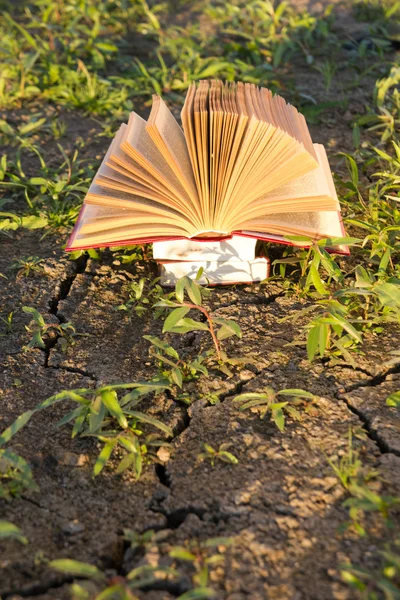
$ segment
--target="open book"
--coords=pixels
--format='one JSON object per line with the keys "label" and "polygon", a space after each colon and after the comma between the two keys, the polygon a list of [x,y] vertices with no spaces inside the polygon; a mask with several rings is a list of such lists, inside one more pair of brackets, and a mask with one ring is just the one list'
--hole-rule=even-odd
{"label": "open book", "polygon": [[147,122],[135,113],[131,113],[128,124],[121,125],[89,189],[78,219],[67,246],[67,250],[158,241],[168,239],[222,239],[237,235],[284,242],[286,235],[308,236],[314,239],[344,236],[340,210],[324,146],[312,142],[304,117],[282,98],[252,84],[228,83],[215,80],[200,82],[189,87],[181,116],[183,131],[160,96],[153,96],[153,105]]}

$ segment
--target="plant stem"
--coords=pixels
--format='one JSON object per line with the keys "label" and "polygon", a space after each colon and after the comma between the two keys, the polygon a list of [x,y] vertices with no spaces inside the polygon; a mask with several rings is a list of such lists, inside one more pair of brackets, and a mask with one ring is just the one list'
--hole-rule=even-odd
{"label": "plant stem", "polygon": [[211,316],[206,309],[198,305],[187,303],[182,303],[182,306],[186,306],[192,309],[195,309],[200,311],[204,314],[207,319],[209,327],[210,334],[211,334],[216,351],[218,360],[222,360],[220,347],[217,339],[212,321],[212,317]]}

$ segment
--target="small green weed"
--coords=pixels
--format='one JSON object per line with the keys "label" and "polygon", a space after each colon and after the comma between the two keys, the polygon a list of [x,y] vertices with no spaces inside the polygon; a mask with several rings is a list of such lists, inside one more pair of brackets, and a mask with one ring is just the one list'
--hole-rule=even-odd
{"label": "small green weed", "polygon": [[210,538],[204,541],[195,540],[191,541],[184,546],[176,546],[169,552],[169,556],[179,561],[191,564],[194,572],[192,576],[192,581],[195,588],[190,592],[182,596],[181,600],[202,598],[206,599],[214,596],[212,589],[208,588],[210,581],[210,568],[224,563],[225,559],[223,555],[234,542],[233,538],[219,537],[221,538]]}
{"label": "small green weed", "polygon": [[28,333],[32,335],[31,339],[24,349],[37,348],[46,349],[48,341],[49,342],[51,334],[58,336],[58,343],[61,349],[65,351],[68,345],[73,345],[76,337],[84,335],[76,332],[75,328],[70,322],[62,323],[52,323],[46,324],[43,316],[37,310],[32,307],[23,306],[22,310],[26,313],[32,315],[32,322],[25,327]]}
{"label": "small green weed", "polygon": [[230,443],[222,443],[216,451],[210,444],[204,443],[202,445],[203,449],[203,452],[199,453],[197,458],[200,463],[206,460],[209,460],[212,467],[216,466],[215,465],[215,461],[218,460],[225,463],[234,464],[238,464],[238,458],[227,450],[233,445]]}
{"label": "small green weed", "polygon": [[[242,334],[239,325],[233,321],[219,318],[214,318],[203,305],[203,298],[209,294],[210,290],[199,285],[196,281],[192,280],[188,277],[183,277],[177,281],[175,292],[175,300],[167,299],[160,300],[153,307],[168,308],[174,308],[166,317],[163,328],[163,333],[167,332],[183,334],[194,331],[207,331],[211,336],[218,361],[223,361],[226,356],[221,349],[220,345],[220,341],[232,336],[236,336],[241,338]],[[206,322],[196,321],[186,316],[192,309],[199,312],[205,317]],[[189,302],[184,299],[187,295]],[[201,276],[200,270],[197,279]]]}
{"label": "small green weed", "polygon": [[391,510],[400,505],[400,498],[396,498],[391,496],[382,496],[377,492],[378,484],[378,472],[370,470],[364,467],[359,457],[359,453],[353,449],[352,433],[349,429],[349,438],[347,454],[338,459],[334,460],[327,458],[329,464],[338,478],[341,484],[349,496],[343,503],[344,507],[349,509],[349,513],[350,521],[343,525],[342,530],[352,528],[359,536],[366,536],[367,534],[363,521],[366,513],[378,513],[384,521],[387,526],[391,526],[390,516]]}
{"label": "small green weed", "polygon": [[398,600],[400,596],[400,540],[396,540],[392,546],[386,544],[386,549],[377,551],[380,558],[381,566],[379,570],[372,571],[360,568],[349,563],[339,565],[342,580],[358,593],[358,597],[362,600],[375,600],[382,597],[389,600]]}
{"label": "small green weed", "polygon": [[138,282],[134,281],[130,282],[128,290],[128,300],[124,303],[115,307],[115,310],[126,312],[130,320],[134,312],[139,318],[161,297],[163,296],[163,288],[158,284],[159,278],[158,277],[149,282],[146,278],[141,278]]}
{"label": "small green weed", "polygon": [[154,545],[158,542],[163,540],[167,536],[166,532],[162,530],[156,531],[151,529],[147,530],[142,533],[129,529],[124,529],[124,539],[130,546],[133,551],[140,550],[144,550]]}
{"label": "small green weed", "polygon": [[3,318],[0,314],[0,321],[5,324],[6,328],[6,329],[5,333],[0,333],[0,337],[3,337],[11,333],[13,324],[13,315],[14,313],[12,311],[9,313],[4,317]]}
{"label": "small green weed", "polygon": [[[249,392],[235,397],[233,401],[243,403],[240,409],[242,411],[255,408],[260,409],[260,418],[264,418],[267,414],[282,433],[285,427],[285,412],[293,419],[300,420],[301,414],[298,407],[303,408],[304,412],[310,414],[315,414],[318,397],[309,392],[299,389],[286,389],[275,392],[273,388],[267,387],[264,392]],[[277,396],[289,396],[290,400],[282,402],[277,402]]]}
{"label": "small green weed", "polygon": [[31,469],[28,463],[20,456],[10,450],[0,449],[0,499],[9,500],[14,497],[20,497],[24,491],[38,491],[38,487],[34,481]]}
{"label": "small green weed", "polygon": [[176,385],[182,389],[183,382],[196,379],[202,374],[208,376],[208,371],[206,367],[203,363],[207,355],[198,355],[195,360],[183,360],[175,349],[166,342],[155,336],[146,335],[142,337],[151,343],[150,352],[150,356],[155,359],[161,375],[165,377],[170,381],[171,385]]}
{"label": "small green weed", "polygon": [[17,277],[28,277],[37,273],[43,273],[43,264],[44,260],[39,257],[35,256],[29,256],[16,259],[12,262],[10,268],[17,271]]}

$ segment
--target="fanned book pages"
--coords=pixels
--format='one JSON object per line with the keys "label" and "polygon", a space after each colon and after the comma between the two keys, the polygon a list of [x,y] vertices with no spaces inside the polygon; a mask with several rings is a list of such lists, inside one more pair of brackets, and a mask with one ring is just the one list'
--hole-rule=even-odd
{"label": "fanned book pages", "polygon": [[340,237],[344,235],[338,201],[324,146],[313,144],[304,117],[281,97],[252,84],[228,83],[214,80],[200,82],[189,87],[181,115],[182,129],[160,96],[153,96],[153,105],[147,122],[135,113],[131,113],[128,124],[122,124],[113,140],[86,196],[77,222],[67,246],[67,250],[181,239],[220,240],[235,235],[289,243],[284,236],[307,236],[315,239]]}

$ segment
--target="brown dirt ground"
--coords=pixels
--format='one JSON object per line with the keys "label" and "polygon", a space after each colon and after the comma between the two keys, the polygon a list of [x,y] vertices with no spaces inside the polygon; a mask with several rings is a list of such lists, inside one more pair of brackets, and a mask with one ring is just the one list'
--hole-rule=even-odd
{"label": "brown dirt ground", "polygon": [[[225,344],[228,355],[242,356],[253,353],[253,362],[236,370],[232,379],[218,373],[187,387],[194,401],[189,408],[164,395],[147,401],[148,412],[166,421],[174,430],[172,455],[163,468],[148,467],[138,483],[130,476],[116,477],[110,468],[94,480],[90,477],[98,446],[91,440],[71,439],[68,428],[56,429],[53,424],[65,413],[62,404],[36,415],[11,446],[31,463],[41,492],[27,493],[10,503],[0,502],[0,517],[18,524],[30,541],[26,547],[14,542],[0,543],[0,597],[10,599],[65,600],[69,597],[69,579],[46,567],[48,560],[65,557],[87,561],[121,575],[142,564],[171,565],[168,549],[194,539],[204,540],[216,536],[233,536],[236,542],[227,550],[225,565],[212,569],[212,580],[219,600],[348,600],[355,597],[342,583],[336,566],[348,559],[368,570],[376,567],[376,547],[399,536],[398,521],[393,530],[384,529],[377,518],[367,518],[368,538],[338,532],[348,515],[342,505],[345,495],[326,459],[346,454],[349,427],[364,427],[366,434],[353,441],[365,465],[381,474],[380,491],[386,495],[400,494],[400,424],[398,411],[385,405],[385,397],[399,388],[399,363],[387,364],[388,352],[399,346],[400,332],[394,326],[379,337],[368,336],[356,359],[356,369],[342,362],[318,361],[308,364],[304,346],[290,345],[298,333],[299,324],[281,319],[302,309],[305,303],[284,296],[281,285],[271,282],[265,285],[214,289],[208,303],[215,315],[234,319],[242,325],[243,339]],[[1,279],[1,315],[14,311],[12,332],[0,338],[0,430],[7,426],[21,413],[59,390],[148,377],[154,372],[144,334],[160,335],[161,325],[149,312],[130,321],[112,308],[125,299],[128,280],[154,274],[154,264],[140,263],[124,268],[107,253],[101,262],[69,261],[61,247],[66,237],[49,236],[40,241],[41,232],[17,232],[11,239],[1,238],[0,269],[9,279]],[[284,434],[253,412],[239,412],[231,398],[243,391],[260,391],[271,385],[276,389],[301,387],[320,396],[317,412],[298,421],[289,420]],[[327,146],[333,168],[341,173],[345,167],[335,152],[352,150],[351,119],[368,105],[376,72],[355,89],[347,107],[325,111],[320,124],[311,127],[313,138]],[[20,308],[25,305],[37,307],[50,322],[71,321],[82,336],[63,353],[56,340],[47,350],[21,351],[28,338],[25,328],[30,319]],[[318,73],[297,66],[289,75],[295,79],[297,89],[309,92],[320,102],[328,98]],[[143,600],[169,600],[186,590],[191,572],[182,562],[178,583],[138,593]],[[202,441],[217,448],[228,441],[239,465],[197,463]],[[150,529],[164,531],[163,540],[132,553],[121,536],[125,527],[141,533]],[[26,279],[9,270],[12,259],[35,254],[44,259],[44,271]],[[178,350],[191,357],[209,344],[202,333],[172,340]],[[74,120],[70,114],[68,135],[96,134],[95,124],[88,117]],[[352,76],[343,61],[329,100],[340,99]],[[103,151],[108,141],[102,138],[90,152],[91,157]],[[205,398],[212,393],[221,402],[210,406]]]}

